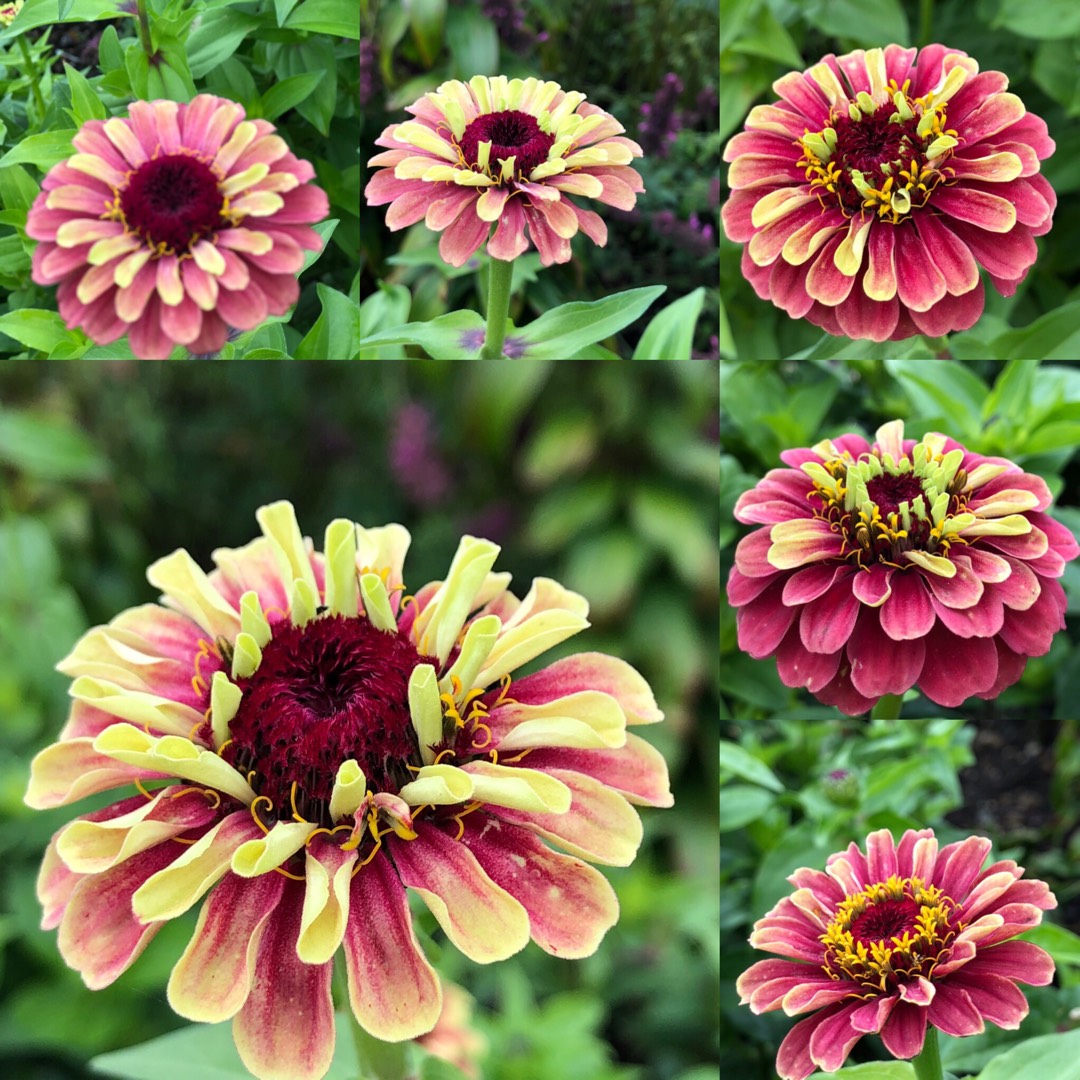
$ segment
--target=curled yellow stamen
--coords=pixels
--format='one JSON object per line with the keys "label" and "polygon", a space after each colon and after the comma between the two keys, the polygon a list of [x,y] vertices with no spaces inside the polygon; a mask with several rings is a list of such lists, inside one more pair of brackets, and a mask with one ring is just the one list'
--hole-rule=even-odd
{"label": "curled yellow stamen", "polygon": [[136,777],[133,781],[134,785],[136,786],[140,793],[144,795],[146,799],[151,800],[155,797],[147,790],[139,779]]}
{"label": "curled yellow stamen", "polygon": [[274,805],[269,796],[261,795],[254,799],[249,808],[252,817],[255,822],[266,835],[270,830],[259,817],[255,809],[261,802],[266,801],[269,810],[273,809]]}

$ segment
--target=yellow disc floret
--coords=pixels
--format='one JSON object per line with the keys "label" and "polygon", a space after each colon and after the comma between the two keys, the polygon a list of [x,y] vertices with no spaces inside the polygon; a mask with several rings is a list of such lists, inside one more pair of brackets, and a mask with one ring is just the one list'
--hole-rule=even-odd
{"label": "yellow disc floret", "polygon": [[832,921],[820,939],[825,945],[824,971],[834,980],[848,979],[868,991],[886,991],[889,986],[918,976],[929,977],[962,927],[955,902],[934,885],[927,885],[917,877],[901,878],[894,875],[885,881],[869,885],[860,892],[849,896],[838,906]]}

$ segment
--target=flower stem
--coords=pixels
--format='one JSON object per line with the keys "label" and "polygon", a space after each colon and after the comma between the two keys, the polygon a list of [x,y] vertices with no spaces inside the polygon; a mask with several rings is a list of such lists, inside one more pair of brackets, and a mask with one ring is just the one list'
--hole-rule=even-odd
{"label": "flower stem", "polygon": [[140,42],[148,59],[153,60],[154,53],[147,8],[147,0],[137,0],[136,4],[137,10],[137,23]]}
{"label": "flower stem", "polygon": [[511,291],[513,262],[491,258],[490,265],[485,342],[480,355],[482,359],[502,359]]}
{"label": "flower stem", "polygon": [[26,42],[25,35],[20,35],[17,39],[30,80],[30,87],[32,96],[39,115],[38,119],[40,123],[44,123],[46,108],[40,89],[37,66]]}
{"label": "flower stem", "polygon": [[902,707],[902,695],[883,695],[873,709],[871,715],[871,719],[879,719],[894,720],[900,718]]}
{"label": "flower stem", "polygon": [[359,1067],[358,1080],[409,1080],[407,1053],[408,1043],[388,1043],[377,1039],[361,1027],[350,1009],[350,1019]]}
{"label": "flower stem", "polygon": [[937,1029],[932,1025],[928,1024],[922,1051],[912,1061],[917,1080],[943,1080],[943,1072],[939,1048]]}
{"label": "flower stem", "polygon": [[919,41],[920,46],[925,46],[931,43],[933,30],[933,0],[920,0],[920,18]]}

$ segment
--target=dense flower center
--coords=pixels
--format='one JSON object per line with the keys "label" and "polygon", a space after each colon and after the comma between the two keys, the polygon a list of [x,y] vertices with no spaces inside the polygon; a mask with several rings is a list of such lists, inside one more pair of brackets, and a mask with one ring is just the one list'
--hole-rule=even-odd
{"label": "dense flower center", "polygon": [[207,164],[190,155],[172,154],[149,160],[133,172],[126,187],[120,194],[120,209],[129,228],[140,235],[155,248],[185,254],[197,240],[220,227],[223,199],[216,176]]}
{"label": "dense flower center", "polygon": [[[540,127],[535,117],[516,109],[480,115],[465,127],[459,145],[466,162],[470,165],[486,166],[493,175],[498,175],[497,162],[515,159],[511,171],[514,176],[521,174],[528,176],[536,166],[547,160],[548,154],[555,141],[554,135],[545,133]],[[481,150],[482,143],[490,143],[490,148],[485,157]]]}
{"label": "dense flower center", "polygon": [[[801,466],[814,483],[808,499],[819,504],[813,512],[843,537],[842,554],[864,568],[878,561],[903,568],[912,563],[925,564],[927,557],[947,556],[951,545],[968,543],[959,533],[975,522],[975,516],[967,511],[968,474],[959,466],[965,453],[957,448],[946,454],[929,441],[915,445],[911,453],[896,460],[878,449],[855,460],[846,452],[822,465],[811,461]],[[900,556],[915,551],[911,562],[902,562]]]}
{"label": "dense flower center", "polygon": [[929,976],[937,964],[948,954],[949,946],[962,926],[958,905],[935,885],[925,885],[920,879],[891,876],[887,881],[872,884],[841,902],[821,941],[825,944],[823,969],[834,980],[849,979],[865,987],[884,991],[889,986],[918,975]]}
{"label": "dense flower center", "polygon": [[251,787],[272,802],[276,816],[288,820],[292,808],[308,820],[330,825],[328,808],[339,764],[355,758],[371,790],[394,793],[413,778],[408,765],[420,765],[419,749],[409,715],[408,680],[416,665],[428,661],[405,636],[376,629],[367,619],[327,615],[299,627],[283,624],[276,627],[254,675],[235,680],[244,694],[229,727],[230,740],[221,755],[241,772],[251,774]]}
{"label": "dense flower center", "polygon": [[807,132],[795,142],[803,152],[798,164],[824,208],[838,206],[847,218],[865,209],[896,224],[927,203],[935,187],[950,178],[954,170],[945,164],[958,144],[957,131],[946,128],[946,100],[962,82],[963,69],[955,69],[939,92],[912,99],[908,94],[910,79],[900,88],[893,82],[875,98],[863,90],[846,109],[838,105],[830,109],[829,124],[818,133]]}

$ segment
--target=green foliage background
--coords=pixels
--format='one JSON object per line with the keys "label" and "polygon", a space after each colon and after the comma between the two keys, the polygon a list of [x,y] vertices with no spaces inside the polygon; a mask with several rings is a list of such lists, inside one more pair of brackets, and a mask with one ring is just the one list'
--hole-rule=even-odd
{"label": "green foliage background", "polygon": [[[252,511],[267,499],[291,498],[304,529],[317,537],[330,518],[343,515],[371,524],[399,520],[413,531],[407,582],[441,578],[462,531],[472,530],[503,543],[500,568],[512,570],[518,590],[539,573],[553,576],[592,599],[592,626],[573,646],[610,651],[634,663],[649,678],[668,720],[643,732],[663,750],[671,769],[676,808],[644,811],[646,842],[632,869],[610,871],[623,913],[596,956],[581,962],[556,961],[531,945],[508,963],[479,969],[440,944],[433,922],[421,919],[440,969],[479,999],[478,1024],[491,1042],[485,1080],[706,1080],[717,1075],[717,887],[715,734],[717,561],[716,371],[707,364],[472,364],[460,371],[439,363],[205,365],[0,363],[0,842],[4,871],[0,885],[0,1074],[24,1080],[85,1077],[88,1058],[180,1026],[163,998],[166,976],[192,930],[194,913],[165,929],[114,986],[94,994],[59,960],[54,933],[42,933],[32,884],[47,837],[74,811],[31,812],[22,805],[30,756],[56,737],[67,711],[66,680],[51,669],[84,629],[155,595],[142,574],[150,560],[183,545],[205,566],[214,546],[241,544],[257,533]],[[419,468],[445,467],[451,482],[442,498],[417,500],[414,477],[389,448],[405,405],[422,405],[430,418],[430,443]],[[151,1074],[160,1080],[194,1080],[175,1056]]]}

